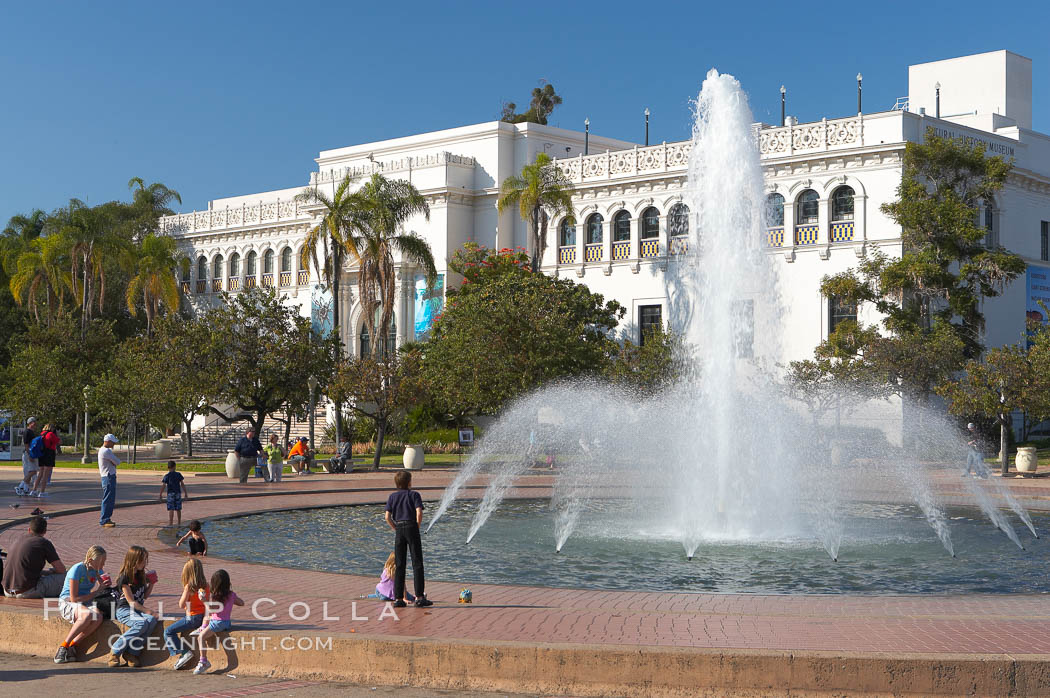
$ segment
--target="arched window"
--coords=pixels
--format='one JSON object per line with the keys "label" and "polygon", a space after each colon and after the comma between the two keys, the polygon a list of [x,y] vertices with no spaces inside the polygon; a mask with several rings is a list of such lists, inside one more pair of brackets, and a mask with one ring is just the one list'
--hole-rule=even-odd
{"label": "arched window", "polygon": [[288,246],[281,251],[280,272],[290,272],[292,269],[292,251]]}
{"label": "arched window", "polygon": [[659,211],[654,207],[649,207],[641,214],[640,221],[640,239],[650,239],[659,237]]}
{"label": "arched window", "polygon": [[604,220],[601,214],[595,213],[588,217],[586,224],[586,240],[587,244],[601,243],[603,240],[603,224]]}
{"label": "arched window", "polygon": [[212,267],[213,271],[212,278],[215,279],[222,279],[223,275],[223,264],[224,260],[222,255],[218,255],[214,258]]}
{"label": "arched window", "polygon": [[191,261],[187,258],[182,258],[180,262],[181,280],[188,283],[190,281],[191,273]]}
{"label": "arched window", "polygon": [[559,246],[563,247],[574,246],[576,243],[576,226],[571,218],[567,217],[562,220],[559,229]]}
{"label": "arched window", "polygon": [[784,227],[784,197],[778,193],[772,193],[767,197],[766,204],[766,209],[767,227],[772,228]]}
{"label": "arched window", "polygon": [[230,277],[238,277],[240,274],[240,257],[239,253],[234,253],[230,259]]}
{"label": "arched window", "polygon": [[687,205],[683,203],[676,203],[670,210],[668,214],[668,228],[670,236],[685,236],[689,234],[689,217],[690,211]]}
{"label": "arched window", "polygon": [[202,256],[198,259],[197,268],[197,276],[198,280],[205,280],[207,277],[207,262],[206,258]]}
{"label": "arched window", "polygon": [[854,218],[854,191],[852,187],[846,186],[841,186],[834,191],[831,202],[831,222],[846,221],[852,221]]}
{"label": "arched window", "polygon": [[263,274],[272,274],[274,270],[274,251],[269,249],[264,253],[263,262]]}
{"label": "arched window", "polygon": [[[392,313],[389,330],[385,344],[379,347],[379,355],[377,358],[381,359],[385,355],[392,355],[396,348],[396,313]],[[361,358],[366,358],[371,356],[371,348],[370,337],[367,326],[363,321],[359,335],[359,354]],[[375,325],[378,328],[381,319],[382,309],[380,308],[376,310]]]}
{"label": "arched window", "polygon": [[622,209],[614,215],[613,222],[613,242],[630,241],[630,213]]}
{"label": "arched window", "polygon": [[797,224],[814,224],[818,222],[819,210],[819,195],[815,191],[810,189],[805,191],[800,194],[796,202],[797,220]]}
{"label": "arched window", "polygon": [[252,277],[256,276],[257,270],[257,253],[254,251],[250,251],[246,258],[246,270],[245,275]]}

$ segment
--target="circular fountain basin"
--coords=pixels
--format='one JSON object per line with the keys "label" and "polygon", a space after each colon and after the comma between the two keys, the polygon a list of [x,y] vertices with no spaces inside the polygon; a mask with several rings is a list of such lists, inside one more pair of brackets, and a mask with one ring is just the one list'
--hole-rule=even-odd
{"label": "circular fountain basin", "polygon": [[[1034,539],[1019,521],[1010,520],[1027,549],[1021,550],[973,508],[949,509],[949,523],[957,557],[949,556],[917,508],[906,505],[852,503],[836,563],[831,560],[815,535],[761,540],[738,535],[705,538],[689,561],[675,531],[647,525],[644,506],[622,500],[594,500],[586,503],[578,525],[559,555],[555,553],[554,514],[547,499],[506,500],[468,545],[465,541],[477,503],[457,501],[423,540],[427,579],[462,584],[515,584],[569,588],[663,592],[911,594],[926,593],[1050,593],[1047,572],[1050,550],[1044,538]],[[292,567],[378,577],[393,544],[393,534],[383,520],[383,505],[361,505],[254,514],[210,522],[207,531],[211,550],[222,557]],[[1037,531],[1050,528],[1050,514],[1032,514]]]}

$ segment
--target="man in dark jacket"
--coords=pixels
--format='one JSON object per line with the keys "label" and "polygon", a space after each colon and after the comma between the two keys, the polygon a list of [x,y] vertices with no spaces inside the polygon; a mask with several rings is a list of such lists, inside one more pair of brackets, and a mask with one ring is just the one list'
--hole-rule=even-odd
{"label": "man in dark jacket", "polygon": [[[47,520],[40,516],[35,516],[30,520],[28,535],[16,541],[7,559],[2,582],[6,595],[18,598],[57,598],[61,592],[67,569],[58,556],[52,543],[44,536],[47,530]],[[51,564],[52,569],[45,573],[46,564]]]}
{"label": "man in dark jacket", "polygon": [[246,483],[252,468],[256,465],[258,456],[262,451],[262,446],[253,429],[249,428],[244,437],[239,440],[234,450],[237,454],[239,459],[239,480],[241,484]]}

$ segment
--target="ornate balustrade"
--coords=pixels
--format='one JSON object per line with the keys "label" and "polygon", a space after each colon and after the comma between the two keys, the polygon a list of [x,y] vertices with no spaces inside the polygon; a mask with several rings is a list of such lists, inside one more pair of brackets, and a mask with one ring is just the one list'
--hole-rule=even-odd
{"label": "ornate balustrade", "polygon": [[257,287],[257,276],[246,276],[244,282],[245,280],[244,287],[246,289],[251,289]]}
{"label": "ornate balustrade", "polygon": [[297,282],[300,286],[309,284],[310,276],[309,270],[303,269],[298,272]]}
{"label": "ornate balustrade", "polygon": [[230,277],[228,280],[228,290],[232,292],[240,290],[241,285],[239,277]]}
{"label": "ornate balustrade", "polygon": [[767,242],[770,247],[782,247],[784,242],[784,230],[781,226],[780,228],[769,228],[767,231]]}
{"label": "ornate balustrade", "polygon": [[279,285],[282,287],[286,287],[291,285],[292,273],[289,271],[280,272],[279,281]]}
{"label": "ornate balustrade", "polygon": [[795,227],[795,244],[800,246],[817,244],[819,231],[819,226],[815,224],[811,225],[800,225]]}
{"label": "ornate balustrade", "polygon": [[630,241],[621,241],[619,242],[614,242],[612,248],[612,257],[613,261],[629,260],[630,252]]}
{"label": "ornate balustrade", "polygon": [[199,279],[196,283],[196,293],[200,294],[206,292],[207,288],[207,279]]}
{"label": "ornate balustrade", "polygon": [[688,236],[682,235],[684,236],[676,236],[671,238],[670,243],[670,254],[675,255],[685,254],[688,253],[689,247],[689,241]]}
{"label": "ornate balustrade", "polygon": [[843,221],[841,222],[831,222],[829,234],[831,242],[852,242],[854,235],[854,221]]}
{"label": "ornate balustrade", "polygon": [[659,239],[655,238],[642,240],[640,242],[640,258],[647,258],[658,257],[660,253],[660,248]]}
{"label": "ornate balustrade", "polygon": [[600,262],[602,259],[602,251],[603,243],[591,243],[585,245],[585,252],[584,254],[586,262]]}
{"label": "ornate balustrade", "polygon": [[561,246],[558,251],[558,260],[559,264],[571,264],[575,263],[576,255],[576,246]]}
{"label": "ornate balustrade", "polygon": [[211,284],[211,289],[213,293],[218,293],[222,291],[222,279],[212,279]]}
{"label": "ornate balustrade", "polygon": [[189,281],[180,281],[180,287],[182,294],[189,294],[190,292],[191,285]]}
{"label": "ornate balustrade", "polygon": [[[631,149],[555,160],[556,166],[573,182],[580,183],[627,177],[643,174],[687,170],[691,141],[681,141]],[[778,156],[796,153],[835,149],[863,145],[863,115],[853,117],[779,127],[770,127],[756,130],[760,155]]]}
{"label": "ornate balustrade", "polygon": [[262,283],[261,284],[263,287],[270,288],[274,287],[274,278],[273,274],[264,274],[261,278]]}
{"label": "ornate balustrade", "polygon": [[349,166],[322,172],[315,172],[311,173],[310,185],[314,185],[336,181],[340,181],[348,174],[352,177],[364,178],[376,173],[387,173],[453,164],[474,167],[477,161],[472,157],[455,155],[446,151],[439,153],[417,157],[407,156],[399,159],[388,161],[373,161],[368,164],[354,167]]}
{"label": "ornate balustrade", "polygon": [[160,232],[180,234],[235,228],[253,224],[301,221],[307,220],[310,216],[301,210],[298,202],[293,199],[288,201],[277,201],[252,205],[244,204],[239,206],[207,211],[199,211],[162,217],[159,222]]}

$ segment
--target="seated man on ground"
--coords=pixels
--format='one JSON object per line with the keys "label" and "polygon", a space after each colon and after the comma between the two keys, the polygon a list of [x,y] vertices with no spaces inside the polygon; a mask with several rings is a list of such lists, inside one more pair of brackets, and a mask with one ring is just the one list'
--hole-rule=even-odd
{"label": "seated man on ground", "polygon": [[309,441],[306,437],[302,437],[289,451],[288,463],[296,474],[311,474],[310,467],[313,460],[314,452],[309,446]]}
{"label": "seated man on ground", "polygon": [[[34,516],[29,523],[28,534],[15,543],[4,566],[3,585],[6,595],[10,597],[34,599],[58,597],[62,589],[67,569],[59,557],[54,546],[44,535],[47,530],[47,520],[40,516]],[[45,564],[50,564],[52,569],[45,571]]]}

